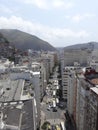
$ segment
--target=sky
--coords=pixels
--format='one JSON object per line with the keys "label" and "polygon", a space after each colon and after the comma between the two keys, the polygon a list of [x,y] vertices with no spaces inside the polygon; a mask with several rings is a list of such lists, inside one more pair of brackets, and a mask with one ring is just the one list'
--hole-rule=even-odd
{"label": "sky", "polygon": [[56,47],[63,47],[71,45],[80,43],[84,43],[92,41],[94,41],[98,42],[98,0],[0,0],[0,29],[16,29],[35,35],[44,40],[48,42],[52,45]]}

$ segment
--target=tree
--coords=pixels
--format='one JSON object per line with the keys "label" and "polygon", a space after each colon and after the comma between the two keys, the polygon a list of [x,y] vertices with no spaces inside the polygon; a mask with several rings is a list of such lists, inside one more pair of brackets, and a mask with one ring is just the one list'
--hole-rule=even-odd
{"label": "tree", "polygon": [[43,130],[47,130],[47,129],[50,124],[51,123],[47,121],[45,122],[44,123],[41,127]]}

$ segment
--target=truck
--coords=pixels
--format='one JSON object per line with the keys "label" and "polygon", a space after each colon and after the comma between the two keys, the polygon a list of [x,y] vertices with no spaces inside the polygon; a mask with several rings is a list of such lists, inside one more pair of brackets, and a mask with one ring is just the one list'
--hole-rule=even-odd
{"label": "truck", "polygon": [[56,107],[56,103],[54,99],[53,102],[53,107]]}

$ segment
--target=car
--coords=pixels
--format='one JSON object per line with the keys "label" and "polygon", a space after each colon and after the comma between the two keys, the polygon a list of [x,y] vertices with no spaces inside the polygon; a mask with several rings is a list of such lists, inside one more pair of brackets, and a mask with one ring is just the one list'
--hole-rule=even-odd
{"label": "car", "polygon": [[54,125],[51,126],[52,129],[50,130],[56,130],[56,126]]}
{"label": "car", "polygon": [[56,125],[56,130],[61,130],[59,125]]}
{"label": "car", "polygon": [[48,107],[51,108],[51,107],[50,103]]}
{"label": "car", "polygon": [[51,125],[48,125],[48,130],[51,130]]}
{"label": "car", "polygon": [[57,110],[54,106],[53,108],[53,112],[57,112]]}
{"label": "car", "polygon": [[63,104],[59,103],[58,106],[59,108],[64,109],[65,107]]}
{"label": "car", "polygon": [[50,104],[50,108],[53,108],[53,105]]}
{"label": "car", "polygon": [[49,112],[51,110],[49,106],[47,109]]}

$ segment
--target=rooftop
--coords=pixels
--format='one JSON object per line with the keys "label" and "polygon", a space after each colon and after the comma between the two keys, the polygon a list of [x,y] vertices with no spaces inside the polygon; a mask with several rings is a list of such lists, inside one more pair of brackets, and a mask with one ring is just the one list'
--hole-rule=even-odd
{"label": "rooftop", "polygon": [[4,123],[4,128],[1,130],[12,130],[12,128],[15,130],[19,130],[19,128],[22,130],[33,130],[34,128],[33,121],[34,123],[33,118],[33,106],[32,108],[33,104],[33,100],[26,100],[28,101],[21,102],[17,102],[11,103],[13,102],[8,103],[4,104],[6,103],[1,103],[0,106],[1,104],[0,108],[0,112],[1,112],[3,116],[2,120]]}
{"label": "rooftop", "polygon": [[91,90],[98,95],[98,87],[92,87]]}
{"label": "rooftop", "polygon": [[32,100],[29,100],[24,102],[23,111],[22,119],[21,126],[21,130],[34,130],[34,125],[33,122],[34,124],[33,117],[33,106],[32,108],[33,104]]}
{"label": "rooftop", "polygon": [[0,82],[0,86],[3,86],[3,92],[1,96],[0,97],[0,102],[4,102],[11,101],[20,100],[20,99],[24,85],[24,80],[21,79],[17,80],[13,80],[13,81],[9,79],[7,80],[1,80]]}
{"label": "rooftop", "polygon": [[1,117],[3,117],[2,120],[4,123],[4,130],[5,128],[10,130],[12,126],[16,128],[16,130],[18,130],[19,123],[20,121],[21,109],[19,109],[23,107],[18,108],[18,105],[21,105],[22,107],[23,103],[22,104],[18,102],[13,102],[15,103],[1,103],[0,106],[0,112],[1,112],[3,116]]}
{"label": "rooftop", "polygon": [[28,80],[28,81],[22,79],[14,80],[7,79],[5,80],[0,80],[0,92],[1,90],[0,97],[0,102],[9,102],[14,101],[25,100],[32,99],[34,95],[34,87],[32,83]]}

